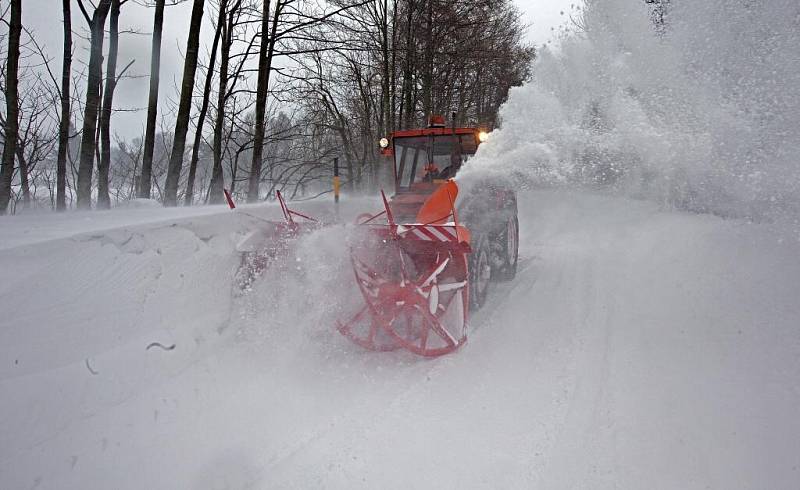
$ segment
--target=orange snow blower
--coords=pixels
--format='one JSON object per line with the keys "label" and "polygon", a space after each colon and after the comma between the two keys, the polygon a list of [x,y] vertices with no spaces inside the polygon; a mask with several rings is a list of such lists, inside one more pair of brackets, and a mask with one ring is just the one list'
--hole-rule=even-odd
{"label": "orange snow blower", "polygon": [[446,128],[442,117],[432,117],[429,128],[394,132],[391,139],[380,140],[383,154],[394,158],[395,194],[390,201],[382,191],[383,210],[377,214],[360,216],[357,222],[362,232],[351,249],[351,260],[357,284],[365,304],[345,322],[337,322],[337,330],[357,344],[370,350],[383,351],[404,348],[418,355],[432,357],[455,351],[466,342],[469,311],[484,305],[491,279],[511,279],[516,272],[518,251],[518,229],[516,197],[506,184],[498,182],[483,182],[457,203],[459,188],[452,179],[486,138],[486,133],[475,128]]}

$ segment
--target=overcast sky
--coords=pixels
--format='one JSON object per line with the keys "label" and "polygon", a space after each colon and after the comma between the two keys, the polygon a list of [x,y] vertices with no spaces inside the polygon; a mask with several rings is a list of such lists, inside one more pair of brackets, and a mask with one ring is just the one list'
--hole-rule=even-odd
{"label": "overcast sky", "polygon": [[[162,100],[175,97],[175,88],[182,72],[182,58],[179,48],[185,45],[192,2],[185,2],[181,5],[166,7],[162,43],[162,70],[160,92]],[[150,38],[153,10],[141,6],[131,0],[123,8],[120,19],[121,29],[137,31],[142,34],[125,34],[121,37],[118,67],[122,68],[132,60],[136,60],[128,74],[145,75],[149,72],[150,56]],[[38,43],[43,44],[52,59],[52,69],[58,78],[61,68],[60,58],[63,43],[61,16],[61,2],[57,0],[24,0],[23,5],[23,24],[35,34]],[[552,28],[560,26],[565,18],[560,13],[581,0],[515,0],[519,6],[529,27],[528,40],[539,47],[552,38]],[[115,91],[115,109],[135,109],[145,107],[148,93],[148,78],[122,80]],[[118,112],[114,114],[113,129],[123,137],[130,138],[141,135],[144,131],[145,110],[136,112]],[[84,69],[88,54],[85,43],[81,43],[73,61],[73,70]],[[85,33],[86,22],[73,2],[73,30],[78,34]],[[206,32],[206,38],[212,37],[214,33]],[[211,24],[205,21],[206,28]]]}
{"label": "overcast sky", "polygon": [[563,24],[566,18],[564,14],[568,14],[573,6],[582,4],[582,0],[515,0],[515,2],[520,8],[530,26],[528,30],[528,40],[539,47],[552,39],[553,31]]}

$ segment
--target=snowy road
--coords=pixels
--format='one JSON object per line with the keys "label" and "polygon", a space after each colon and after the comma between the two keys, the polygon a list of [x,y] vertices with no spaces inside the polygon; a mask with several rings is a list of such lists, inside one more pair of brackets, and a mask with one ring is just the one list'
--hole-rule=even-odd
{"label": "snowy road", "polygon": [[[791,489],[800,479],[800,306],[800,243],[769,227],[688,214],[662,212],[653,204],[576,192],[541,191],[520,195],[522,268],[515,281],[495,287],[487,307],[475,316],[469,343],[454,355],[426,361],[404,353],[377,354],[362,351],[335,333],[331,325],[350,295],[339,285],[350,278],[337,228],[303,240],[294,262],[268,274],[248,296],[231,298],[229,283],[236,264],[233,243],[253,222],[249,217],[214,214],[115,230],[15,245],[0,251],[0,264],[7,275],[0,292],[0,488],[646,488]],[[144,349],[152,341],[176,345],[175,350]]]}

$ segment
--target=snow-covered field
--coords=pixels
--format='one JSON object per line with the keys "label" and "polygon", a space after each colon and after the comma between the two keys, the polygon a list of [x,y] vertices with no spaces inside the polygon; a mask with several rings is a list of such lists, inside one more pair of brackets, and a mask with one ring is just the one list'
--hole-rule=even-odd
{"label": "snow-covered field", "polygon": [[406,353],[377,354],[360,350],[334,331],[333,322],[352,298],[342,227],[331,227],[301,240],[289,261],[270,270],[247,295],[238,294],[231,283],[239,260],[234,247],[245,231],[261,223],[253,216],[278,217],[275,207],[255,207],[232,213],[217,207],[192,210],[141,209],[58,216],[59,230],[52,230],[52,217],[17,217],[0,225],[0,439],[0,488],[642,488],[791,489],[800,481],[800,301],[800,244],[797,237],[770,226],[662,210],[651,203],[583,192],[551,190],[520,193],[522,269],[515,280],[494,288],[488,306],[473,317],[469,344],[453,355],[427,361]]}

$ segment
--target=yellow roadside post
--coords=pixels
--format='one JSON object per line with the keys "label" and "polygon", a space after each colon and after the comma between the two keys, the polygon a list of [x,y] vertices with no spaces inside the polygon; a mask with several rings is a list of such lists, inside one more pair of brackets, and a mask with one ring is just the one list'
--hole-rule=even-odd
{"label": "yellow roadside post", "polygon": [[338,205],[340,193],[340,187],[339,166],[338,157],[334,158],[334,162],[333,173],[334,171],[333,181],[334,197],[335,201]]}

